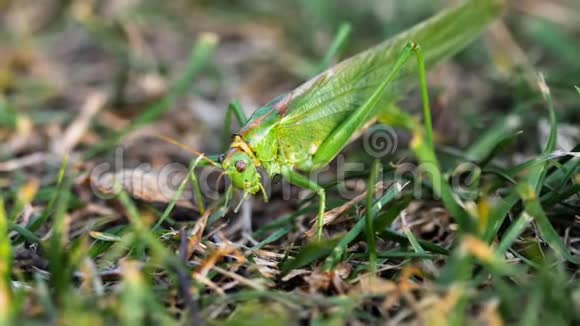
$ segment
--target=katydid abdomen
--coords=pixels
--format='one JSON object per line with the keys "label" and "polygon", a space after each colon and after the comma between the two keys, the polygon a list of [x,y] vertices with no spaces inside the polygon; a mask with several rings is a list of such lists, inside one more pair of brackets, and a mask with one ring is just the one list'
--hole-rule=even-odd
{"label": "katydid abdomen", "polygon": [[[324,211],[324,190],[314,182],[296,172],[314,170],[327,165],[348,143],[353,136],[381,110],[419,83],[417,78],[418,62],[424,63],[425,67],[430,68],[466,47],[481,34],[489,24],[501,14],[504,0],[470,0],[457,7],[449,9],[370,49],[340,63],[315,77],[289,93],[279,97],[256,111],[238,133],[223,161],[222,166],[232,181],[233,186],[252,194],[264,189],[256,168],[263,167],[269,175],[279,174],[292,183],[315,191],[321,196],[320,220]],[[418,61],[407,60],[413,52],[422,54]]]}

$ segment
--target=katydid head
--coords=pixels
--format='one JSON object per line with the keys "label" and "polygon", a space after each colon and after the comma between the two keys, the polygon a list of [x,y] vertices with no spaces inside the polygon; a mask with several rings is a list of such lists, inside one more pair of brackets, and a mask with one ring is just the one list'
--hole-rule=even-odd
{"label": "katydid head", "polygon": [[226,195],[226,203],[233,187],[237,188],[243,191],[244,195],[238,206],[235,210],[236,211],[247,196],[262,191],[265,201],[268,200],[266,192],[261,182],[261,177],[256,168],[259,163],[256,163],[255,157],[251,157],[239,148],[248,149],[247,144],[245,144],[239,135],[235,135],[233,144],[237,147],[232,147],[228,153],[220,155],[218,163],[203,154],[190,148],[186,145],[182,144],[175,140],[162,135],[155,135],[162,140],[175,145],[185,150],[198,156],[192,168],[195,168],[202,160],[216,167],[224,169],[218,180],[218,184],[222,176],[226,175],[230,178],[231,182]]}
{"label": "katydid head", "polygon": [[243,190],[245,193],[254,194],[262,190],[263,192],[263,187],[261,183],[261,178],[252,159],[244,152],[233,148],[224,158],[222,162],[222,167],[230,179],[234,187]]}

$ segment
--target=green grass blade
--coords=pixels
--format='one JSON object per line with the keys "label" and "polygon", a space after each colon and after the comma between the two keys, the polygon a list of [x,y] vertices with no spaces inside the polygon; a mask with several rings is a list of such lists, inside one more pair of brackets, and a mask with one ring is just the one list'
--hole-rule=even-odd
{"label": "green grass blade", "polygon": [[8,217],[5,209],[3,197],[0,194],[0,304],[0,325],[7,325],[11,324],[14,312],[11,304],[13,295],[11,287],[12,259],[12,249],[9,236]]}
{"label": "green grass blade", "polygon": [[9,104],[4,95],[2,94],[0,97],[0,128],[5,128],[11,130],[16,129],[18,121],[18,116],[15,110]]}
{"label": "green grass blade", "polygon": [[[68,156],[65,156],[59,168],[56,184],[56,188],[52,195],[50,200],[40,217],[32,222],[32,223],[26,227],[29,231],[33,232],[37,230],[46,222],[49,217],[53,212],[53,208],[59,197],[62,193],[63,187],[63,183],[66,173],[68,165]],[[16,239],[16,243],[20,243],[20,239]]]}
{"label": "green grass blade", "polygon": [[[564,243],[554,228],[546,215],[537,195],[541,190],[543,186],[546,174],[547,161],[532,165],[529,169],[529,173],[525,180],[517,186],[517,191],[524,203],[526,213],[534,218],[543,238],[558,255],[571,262],[578,263],[578,260],[569,253]],[[550,116],[550,123],[551,127],[549,136],[547,142],[543,151],[543,155],[548,155],[555,150],[557,138],[557,122],[550,91],[541,75],[539,81],[540,88],[547,103]],[[500,245],[501,251],[505,252],[518,235],[522,232],[527,224],[523,214],[509,230],[507,236]]]}
{"label": "green grass blade", "polygon": [[69,206],[71,194],[70,190],[72,182],[69,177],[65,177],[60,194],[56,204],[55,212],[52,221],[52,230],[48,245],[49,269],[51,277],[49,283],[54,292],[57,304],[63,303],[66,299],[68,292],[72,275],[72,266],[69,266],[68,262],[67,247],[68,243],[67,224],[67,213]]}
{"label": "green grass blade", "polygon": [[489,129],[470,146],[465,155],[470,160],[476,162],[484,161],[486,157],[490,156],[492,153],[497,152],[496,147],[507,139],[512,138],[514,133],[522,124],[522,120],[519,116],[513,115],[509,115],[502,119],[489,128]]}
{"label": "green grass blade", "polygon": [[416,130],[410,146],[413,151],[420,162],[422,170],[426,172],[435,194],[440,197],[446,208],[458,223],[461,231],[466,232],[473,232],[473,222],[471,218],[456,200],[449,185],[441,170],[433,148],[429,144],[424,138],[423,134],[420,130]]}
{"label": "green grass blade", "polygon": [[[182,195],[184,190],[191,178],[196,181],[195,168],[203,156],[200,156],[191,164],[186,176],[183,179],[179,185],[177,190],[175,191],[171,200],[166,208],[164,212],[155,225],[152,230],[154,231],[158,229],[163,222],[168,218],[175,206],[177,202]],[[201,197],[201,190],[199,190],[199,198],[198,196],[198,184],[197,182],[193,182],[194,187],[200,210],[202,214],[205,210],[203,206],[203,200]]]}
{"label": "green grass blade", "polygon": [[400,212],[407,208],[412,199],[410,196],[399,198],[396,202],[391,204],[387,209],[382,209],[387,203],[383,202],[389,198],[384,196],[375,202],[373,209],[373,216],[377,216],[374,219],[373,227],[376,231],[375,230],[375,234],[389,228],[393,221],[399,216]]}
{"label": "green grass blade", "polygon": [[[543,186],[546,175],[546,166],[548,162],[553,156],[553,151],[555,150],[557,138],[557,120],[550,91],[541,74],[539,80],[540,89],[548,106],[551,127],[549,136],[540,158],[536,158],[525,163],[516,169],[516,171],[528,168],[529,171],[526,177],[526,182],[533,186],[534,192],[539,192]],[[519,200],[517,189],[513,189],[509,196],[499,205],[493,210],[490,217],[491,225],[485,232],[484,238],[488,243],[492,241],[499,228],[503,222],[509,211]]]}
{"label": "green grass blade", "polygon": [[122,238],[117,235],[113,234],[114,233],[100,232],[92,231],[91,233],[90,231],[90,236],[95,239],[98,240],[105,242],[118,242],[122,241]]}
{"label": "green grass blade", "polygon": [[[428,254],[423,248],[409,228],[406,224],[406,222],[403,226],[403,232],[406,236],[411,246],[415,252],[416,253],[420,255],[424,255]],[[422,262],[430,274],[436,274],[438,270],[436,266],[434,265],[432,261],[428,260]]]}
{"label": "green grass blade", "polygon": [[347,44],[352,31],[351,24],[347,22],[343,22],[340,26],[332,43],[313,75],[320,73],[325,70],[330,66],[331,62],[335,57],[340,56],[341,52],[345,48]]}
{"label": "green grass blade", "polygon": [[[389,240],[398,243],[405,246],[410,245],[409,240],[405,235],[393,230],[389,229],[384,229],[379,235],[380,239]],[[431,252],[438,254],[445,255],[449,255],[449,250],[446,249],[440,246],[430,242],[422,240],[417,240],[421,247]]]}
{"label": "green grass blade", "polygon": [[202,156],[199,156],[190,167],[190,174],[189,172],[190,179],[190,183],[191,183],[194,190],[195,198],[195,199],[198,204],[198,208],[202,216],[205,212],[204,199],[202,193],[199,181],[195,172],[196,167],[197,167],[202,160],[201,161]]}
{"label": "green grass blade", "polygon": [[287,227],[278,230],[274,232],[265,239],[260,242],[251,248],[251,250],[257,250],[263,248],[264,246],[274,242],[286,235],[290,232],[291,228],[292,227]]}
{"label": "green grass blade", "polygon": [[58,313],[56,308],[55,303],[51,297],[51,293],[45,280],[39,274],[35,274],[34,277],[35,285],[35,289],[37,293],[39,301],[44,309],[44,310],[51,320],[56,321]]}
{"label": "green grass blade", "polygon": [[123,191],[117,197],[125,209],[132,228],[132,230],[135,236],[135,242],[138,246],[138,248],[143,248],[147,245],[152,252],[152,256],[162,262],[169,262],[177,258],[173,255],[171,255],[159,240],[153,236],[153,235],[141,219],[137,208],[127,193]]}
{"label": "green grass blade", "polygon": [[[440,256],[439,255],[425,252],[423,253],[419,253],[415,251],[388,250],[388,251],[377,252],[377,257],[381,259],[434,259]],[[366,254],[353,254],[352,257],[357,259],[361,259],[366,258]]]}
{"label": "green grass blade", "polygon": [[311,213],[315,211],[315,209],[309,206],[299,209],[292,213],[286,216],[282,217],[275,221],[265,225],[260,228],[253,233],[253,237],[260,238],[266,235],[269,231],[276,230],[281,229],[279,228],[284,228],[290,225],[291,226],[292,222],[298,217],[302,215]]}
{"label": "green grass blade", "polygon": [[571,69],[578,68],[578,59],[577,55],[578,51],[578,45],[577,40],[574,36],[563,33],[557,25],[547,20],[541,19],[533,20],[527,27],[535,43],[541,46],[548,53],[550,53],[561,60],[562,63],[568,65]]}
{"label": "green grass blade", "polygon": [[545,187],[550,187],[550,190],[540,198],[544,208],[550,207],[571,197],[579,191],[580,184],[575,182],[574,177],[580,169],[580,159],[575,159],[565,163],[564,165],[559,165],[559,163],[554,163],[557,167],[557,171],[547,176],[544,183]]}
{"label": "green grass blade", "polygon": [[541,311],[541,306],[543,299],[542,292],[540,288],[535,288],[535,290],[530,294],[529,299],[527,306],[523,312],[522,316],[523,316],[520,322],[520,326],[534,326],[538,324],[539,315],[537,311]]}
{"label": "green grass blade", "polygon": [[561,257],[575,264],[580,264],[580,260],[570,254],[566,245],[560,236],[554,228],[545,213],[535,191],[533,186],[531,184],[523,183],[518,186],[518,191],[524,203],[526,213],[533,217],[537,225],[542,237],[555,252]]}
{"label": "green grass blade", "polygon": [[369,253],[369,258],[370,270],[372,273],[376,273],[377,255],[376,242],[375,238],[375,234],[373,226],[373,218],[376,214],[373,216],[371,207],[373,206],[374,197],[375,193],[375,186],[377,182],[377,176],[381,167],[380,161],[375,160],[371,168],[371,172],[368,183],[368,187],[366,202],[366,206],[367,208],[365,216],[366,224],[366,231],[367,241]]}
{"label": "green grass blade", "polygon": [[[571,155],[560,158],[552,164],[554,164],[552,171],[548,171],[545,181],[545,184],[557,189],[563,187],[571,178],[580,166],[580,157]],[[570,154],[580,152],[580,143],[572,149]]]}
{"label": "green grass blade", "polygon": [[[554,151],[556,147],[557,137],[557,120],[555,111],[553,106],[553,102],[550,90],[546,84],[543,76],[539,75],[539,86],[546,102],[549,113],[550,125],[550,132],[546,144],[542,153],[544,155],[548,155]],[[527,178],[528,183],[534,186],[535,192],[539,193],[541,190],[546,171],[546,164],[537,164],[532,167]]]}
{"label": "green grass blade", "polygon": [[331,253],[333,249],[336,245],[339,239],[328,239],[330,240],[314,241],[307,244],[296,254],[295,258],[282,262],[280,269],[283,276],[292,270],[300,268],[306,266],[315,261]]}
{"label": "green grass blade", "polygon": [[563,190],[555,190],[545,196],[541,196],[541,201],[544,208],[549,208],[559,203],[561,203],[575,195],[580,193],[580,183],[570,187]]}
{"label": "green grass blade", "polygon": [[497,251],[500,254],[504,254],[508,251],[511,246],[517,239],[527,228],[533,219],[530,215],[524,212],[519,215],[515,221],[515,223],[511,224],[498,246]]}
{"label": "green grass blade", "polygon": [[147,303],[148,291],[144,277],[140,270],[138,262],[132,261],[127,261],[122,264],[123,276],[122,292],[121,296],[122,302],[122,307],[119,311],[121,319],[124,325],[135,325],[144,324],[147,313]]}
{"label": "green grass blade", "polygon": [[247,118],[244,114],[243,109],[239,101],[237,99],[230,102],[226,111],[224,122],[224,129],[222,149],[221,152],[225,153],[229,147],[231,139],[232,133],[231,127],[232,123],[232,115],[235,113],[236,119],[239,123],[241,128],[247,122]]}
{"label": "green grass blade", "polygon": [[509,212],[519,201],[519,197],[517,191],[514,187],[506,197],[500,200],[500,202],[490,211],[488,226],[484,233],[483,239],[488,243],[492,242],[504,221]]}
{"label": "green grass blade", "polygon": [[[331,270],[338,262],[346,251],[349,244],[357,238],[359,234],[363,231],[366,225],[366,218],[361,218],[355,225],[338,243],[334,248],[331,255],[326,259],[324,266],[324,270]],[[402,189],[402,187],[398,183],[388,189],[381,199],[383,198],[386,200],[379,200],[382,205],[386,204],[398,197]],[[376,214],[373,215],[373,220],[378,215],[378,210],[376,210]]]}
{"label": "green grass blade", "polygon": [[9,221],[9,225],[10,229],[16,231],[19,235],[18,239],[14,241],[14,245],[22,241],[26,240],[32,242],[30,243],[42,244],[42,241],[35,233],[24,227],[11,221]]}

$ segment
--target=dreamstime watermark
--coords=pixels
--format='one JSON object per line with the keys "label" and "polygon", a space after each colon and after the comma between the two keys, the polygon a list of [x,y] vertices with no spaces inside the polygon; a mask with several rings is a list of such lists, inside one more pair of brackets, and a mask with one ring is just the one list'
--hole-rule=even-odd
{"label": "dreamstime watermark", "polygon": [[[176,191],[180,190],[179,201],[195,201],[195,192],[191,185],[192,180],[191,167],[180,163],[172,163],[157,167],[144,163],[131,168],[126,168],[124,148],[120,147],[115,150],[112,162],[104,162],[93,167],[89,174],[92,191],[100,198],[111,199],[124,190],[134,197],[148,201],[169,202],[176,196]],[[481,173],[480,168],[474,164],[465,163],[458,166],[448,177],[440,178],[432,174],[439,169],[434,163],[426,163],[418,164],[406,162],[393,165],[386,165],[387,169],[380,170],[378,178],[385,184],[396,182],[403,185],[411,180],[413,197],[418,198],[439,194],[442,185],[432,183],[436,180],[445,180],[455,193],[466,199],[475,199],[477,195],[477,186]],[[343,198],[352,198],[362,191],[349,186],[349,176],[363,174],[368,167],[364,163],[347,161],[343,154],[339,154],[332,165],[332,172],[330,165],[315,171],[303,173],[305,177],[315,181],[321,180],[323,175],[332,173],[336,182],[333,191]],[[379,125],[372,128],[363,136],[362,146],[369,157],[387,159],[396,152],[399,144],[397,134],[391,127]],[[228,178],[221,178],[223,171],[215,168],[199,168],[193,172],[202,192],[203,197],[208,200],[216,200],[223,196],[222,180],[229,184]],[[269,177],[262,171],[262,183],[269,197],[275,188],[284,200],[290,200],[295,193],[290,183],[278,177]]]}

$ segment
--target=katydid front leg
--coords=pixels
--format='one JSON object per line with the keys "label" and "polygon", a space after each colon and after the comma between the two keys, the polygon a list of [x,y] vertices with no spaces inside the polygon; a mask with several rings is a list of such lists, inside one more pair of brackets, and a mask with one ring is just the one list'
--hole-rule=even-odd
{"label": "katydid front leg", "polygon": [[[224,125],[224,133],[223,138],[222,153],[226,152],[230,143],[231,139],[232,114],[234,114],[238,122],[239,126],[244,126],[247,122],[248,119],[243,109],[240,104],[236,99],[230,102],[226,111]],[[233,194],[233,189],[231,184],[226,191],[225,206],[228,206]]]}
{"label": "katydid front leg", "polygon": [[231,131],[232,117],[232,113],[234,114],[240,126],[244,126],[247,122],[248,119],[240,104],[237,100],[232,100],[229,104],[226,112],[224,124],[225,125],[224,132],[224,147],[222,152],[226,151],[231,139]]}
{"label": "katydid front leg", "polygon": [[319,185],[315,182],[304,176],[294,171],[288,167],[283,167],[281,171],[281,176],[286,180],[292,184],[301,188],[308,189],[312,191],[316,192],[319,198],[319,210],[317,216],[317,237],[319,240],[322,238],[322,234],[324,219],[326,197],[324,188]]}

